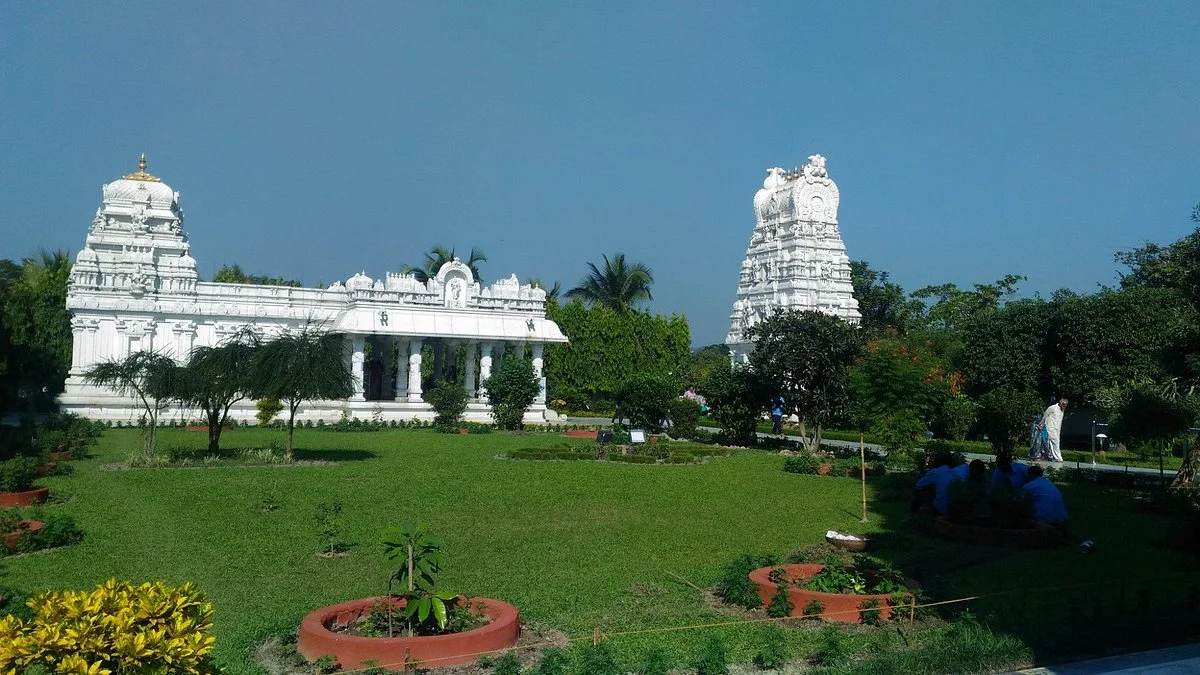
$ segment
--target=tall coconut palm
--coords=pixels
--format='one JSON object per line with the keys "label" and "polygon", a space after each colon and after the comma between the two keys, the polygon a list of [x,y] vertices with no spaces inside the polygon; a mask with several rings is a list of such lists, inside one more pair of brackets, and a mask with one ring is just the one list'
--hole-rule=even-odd
{"label": "tall coconut palm", "polygon": [[654,281],[651,269],[643,263],[627,263],[624,253],[616,253],[611,260],[605,254],[603,270],[599,269],[594,263],[587,263],[591,271],[577,286],[567,291],[565,297],[569,299],[579,298],[591,305],[601,305],[618,312],[627,312],[633,309],[634,304],[643,300],[653,300],[650,288]]}
{"label": "tall coconut palm", "polygon": [[[454,260],[456,256],[456,249],[452,248],[448,249],[438,244],[425,254],[425,259],[421,266],[406,264],[401,269],[402,273],[411,274],[420,282],[424,283],[436,275],[443,265]],[[465,264],[469,267],[476,281],[483,283],[483,279],[480,274],[478,264],[488,260],[486,254],[480,249],[473,247]]]}

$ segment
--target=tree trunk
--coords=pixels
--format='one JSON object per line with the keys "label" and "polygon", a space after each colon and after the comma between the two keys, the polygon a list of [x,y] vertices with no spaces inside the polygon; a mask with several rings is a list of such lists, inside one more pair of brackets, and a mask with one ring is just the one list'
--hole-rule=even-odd
{"label": "tree trunk", "polygon": [[208,451],[210,455],[215,454],[219,452],[219,442],[223,420],[215,410],[209,413],[208,426]]}
{"label": "tree trunk", "polygon": [[1197,478],[1200,473],[1200,438],[1199,436],[1187,453],[1181,466],[1171,484],[1170,488],[1193,488],[1197,487]]}
{"label": "tree trunk", "polygon": [[289,403],[289,409],[290,413],[288,425],[287,452],[289,456],[293,454],[293,449],[294,419],[299,403]]}

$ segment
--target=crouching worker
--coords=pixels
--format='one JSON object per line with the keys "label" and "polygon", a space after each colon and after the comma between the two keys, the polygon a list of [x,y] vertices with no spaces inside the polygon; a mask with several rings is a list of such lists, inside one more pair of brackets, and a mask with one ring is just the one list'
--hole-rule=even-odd
{"label": "crouching worker", "polygon": [[1063,530],[1069,517],[1062,494],[1057,487],[1045,477],[1041,466],[1035,465],[1028,468],[1028,480],[1022,488],[1032,497],[1035,519],[1040,527]]}
{"label": "crouching worker", "polygon": [[1010,487],[1014,489],[1021,489],[1027,481],[1028,467],[1025,463],[1013,461],[1012,456],[1006,453],[997,455],[995,469],[992,476],[992,487]]}
{"label": "crouching worker", "polygon": [[949,497],[950,485],[956,479],[950,466],[951,458],[948,453],[938,452],[933,461],[933,466],[916,482],[911,507],[911,513],[918,513],[923,506],[929,505],[937,515],[943,515],[947,513],[949,508]]}
{"label": "crouching worker", "polygon": [[975,483],[984,483],[986,476],[986,464],[981,460],[977,459],[968,463],[964,463],[952,468],[952,474],[956,480],[965,481]]}

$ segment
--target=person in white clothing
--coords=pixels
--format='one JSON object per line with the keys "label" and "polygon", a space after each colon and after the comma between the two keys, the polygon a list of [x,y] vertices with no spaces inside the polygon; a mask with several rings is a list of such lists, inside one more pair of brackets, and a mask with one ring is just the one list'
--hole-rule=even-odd
{"label": "person in white clothing", "polygon": [[1059,462],[1063,461],[1060,445],[1060,433],[1064,412],[1068,404],[1068,400],[1064,398],[1048,407],[1043,414],[1042,423],[1047,435],[1047,449],[1049,461]]}

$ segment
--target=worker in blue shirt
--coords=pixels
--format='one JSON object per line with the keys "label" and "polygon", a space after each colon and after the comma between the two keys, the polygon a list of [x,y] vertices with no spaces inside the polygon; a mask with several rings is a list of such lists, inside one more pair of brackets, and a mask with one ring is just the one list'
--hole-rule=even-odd
{"label": "worker in blue shirt", "polygon": [[1023,487],[1027,480],[1028,465],[1021,462],[1014,462],[1010,454],[1002,453],[996,457],[996,468],[992,474],[992,486],[1007,485],[1015,489],[1019,489]]}
{"label": "worker in blue shirt", "polygon": [[782,422],[784,411],[784,399],[781,397],[777,397],[773,402],[771,414],[773,422],[772,433],[775,434],[782,434]]}
{"label": "worker in blue shirt", "polygon": [[1053,526],[1061,526],[1065,524],[1069,517],[1062,494],[1054,484],[1044,477],[1042,467],[1037,464],[1028,468],[1028,480],[1022,488],[1032,497],[1035,517],[1040,525]]}
{"label": "worker in blue shirt", "polygon": [[915,484],[914,496],[910,511],[917,513],[923,505],[928,504],[932,507],[936,514],[943,515],[947,513],[949,508],[949,497],[950,485],[956,480],[950,465],[951,459],[948,453],[938,453],[933,461],[934,466],[925,473]]}

